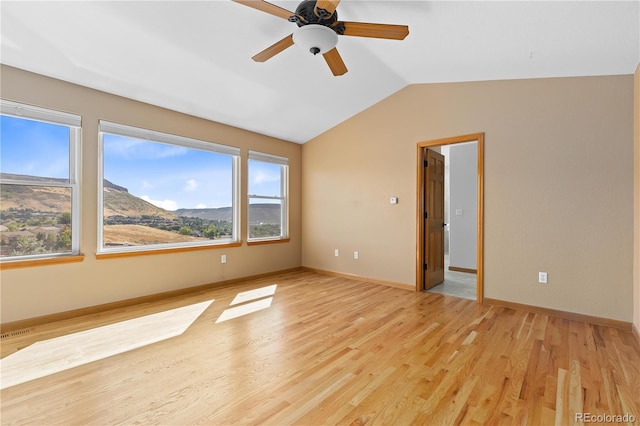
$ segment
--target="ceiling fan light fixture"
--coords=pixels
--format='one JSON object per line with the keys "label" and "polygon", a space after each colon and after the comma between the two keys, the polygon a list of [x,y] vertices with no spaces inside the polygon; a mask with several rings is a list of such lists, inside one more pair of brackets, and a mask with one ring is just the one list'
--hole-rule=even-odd
{"label": "ceiling fan light fixture", "polygon": [[331,28],[318,24],[309,24],[299,28],[293,35],[293,40],[294,44],[315,55],[319,53],[323,54],[334,48],[337,44],[338,40],[338,36]]}

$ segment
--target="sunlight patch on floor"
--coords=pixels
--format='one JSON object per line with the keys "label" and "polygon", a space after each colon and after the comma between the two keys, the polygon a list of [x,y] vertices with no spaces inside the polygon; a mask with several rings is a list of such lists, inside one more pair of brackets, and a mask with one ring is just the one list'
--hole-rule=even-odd
{"label": "sunlight patch on floor", "polygon": [[260,299],[261,298],[274,295],[277,287],[277,283],[272,285],[263,287],[239,293],[238,293],[230,304],[232,306],[252,300]]}
{"label": "sunlight patch on floor", "polygon": [[[277,288],[277,284],[263,287],[239,293],[238,293],[230,304],[230,306],[235,306],[227,309],[222,313],[215,323],[219,323],[255,312],[269,308],[271,305],[273,297],[265,297],[268,296],[273,296],[275,293]],[[254,301],[249,303],[244,302]]]}
{"label": "sunlight patch on floor", "polygon": [[59,372],[168,339],[183,334],[200,315],[212,304],[214,299],[195,304],[112,324],[35,343],[0,360],[0,389],[2,389]]}
{"label": "sunlight patch on floor", "polygon": [[268,297],[270,298],[263,299],[253,302],[226,309],[220,316],[216,321],[216,323],[220,323],[231,319],[269,308],[271,305],[273,297]]}

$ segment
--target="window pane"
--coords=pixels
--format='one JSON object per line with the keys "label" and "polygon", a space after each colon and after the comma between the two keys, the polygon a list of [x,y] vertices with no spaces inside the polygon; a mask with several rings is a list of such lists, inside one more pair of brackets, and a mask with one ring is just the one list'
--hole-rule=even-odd
{"label": "window pane", "polygon": [[166,143],[162,143],[104,133],[103,140],[103,248],[124,246],[205,244],[217,240],[228,240],[233,238],[233,156]]}
{"label": "window pane", "polygon": [[281,226],[282,220],[282,203],[278,200],[262,200],[258,198],[250,199],[248,214],[249,228],[249,239],[276,237],[280,237],[282,234]]}
{"label": "window pane", "polygon": [[62,179],[65,183],[69,181],[69,154],[70,130],[68,126],[41,122],[33,120],[2,115],[0,119],[0,166],[4,179],[10,179],[33,180],[33,177]]}
{"label": "window pane", "polygon": [[273,156],[273,163],[270,155],[250,151],[248,163],[248,189],[249,197],[248,220],[248,239],[283,238],[286,234],[286,217],[284,217],[286,209],[286,183],[282,181],[286,176],[287,159]]}
{"label": "window pane", "polygon": [[45,116],[53,120],[58,118],[80,123],[80,117],[8,102],[0,101],[3,112],[13,108],[20,111],[20,116],[0,114],[0,177],[2,181],[0,188],[0,260],[49,257],[53,254],[58,255],[73,254],[79,251],[76,219],[78,211],[72,211],[78,203],[73,198],[78,191],[74,176],[73,182],[71,171],[77,160],[69,158],[71,154],[79,151],[75,148],[79,141],[78,128],[69,125],[38,121],[39,117]]}
{"label": "window pane", "polygon": [[249,187],[248,191],[250,195],[274,196],[281,197],[281,165],[259,161],[249,160]]}
{"label": "window pane", "polygon": [[3,184],[0,188],[0,232],[1,243],[0,252],[2,258],[33,255],[70,253],[72,249],[71,206],[71,188],[24,185],[9,185]]}

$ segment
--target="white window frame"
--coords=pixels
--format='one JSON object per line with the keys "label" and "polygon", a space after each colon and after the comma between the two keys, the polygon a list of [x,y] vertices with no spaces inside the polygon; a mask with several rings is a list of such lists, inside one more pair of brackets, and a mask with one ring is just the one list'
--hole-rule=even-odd
{"label": "white window frame", "polygon": [[[247,214],[247,242],[274,241],[287,239],[289,234],[288,225],[288,200],[289,174],[288,170],[289,162],[288,158],[254,151],[248,151],[248,161],[258,161],[268,163],[280,165],[280,196],[270,196],[258,194],[247,194],[247,209],[249,209],[251,204],[251,199],[274,200],[280,200],[281,208],[281,233],[279,236],[251,238],[249,234],[250,230],[249,225],[249,215]],[[249,162],[248,163],[248,171],[250,168]]]}
{"label": "white window frame", "polygon": [[48,253],[33,255],[15,256],[3,258],[2,262],[8,261],[63,257],[79,255],[80,251],[80,178],[81,133],[82,119],[80,115],[73,114],[0,99],[0,114],[13,117],[69,127],[69,179],[68,183],[60,182],[47,182],[24,180],[0,179],[0,184],[69,188],[71,193],[71,251],[62,253]]}
{"label": "white window frame", "polygon": [[[98,254],[147,251],[171,248],[181,248],[209,246],[213,247],[233,243],[239,243],[239,228],[240,216],[239,195],[240,149],[238,148],[176,135],[100,120],[99,125],[98,174]],[[120,247],[104,247],[103,240],[104,216],[104,134],[109,134],[134,138],[154,142],[229,155],[232,157],[232,238],[223,240],[213,240],[197,242],[168,243]]]}

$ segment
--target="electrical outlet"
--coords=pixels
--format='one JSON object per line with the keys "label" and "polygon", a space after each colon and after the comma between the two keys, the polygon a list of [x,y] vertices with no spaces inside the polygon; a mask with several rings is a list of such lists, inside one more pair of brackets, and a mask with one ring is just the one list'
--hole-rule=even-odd
{"label": "electrical outlet", "polygon": [[359,253],[358,251],[354,251],[354,259],[359,259]]}
{"label": "electrical outlet", "polygon": [[548,281],[547,282],[548,278],[547,272],[539,272],[539,283],[546,284]]}
{"label": "electrical outlet", "polygon": [[224,255],[221,255],[221,263],[223,264],[227,262],[227,259],[226,255],[222,254]]}
{"label": "electrical outlet", "polygon": [[339,249],[335,249],[334,254],[337,258],[339,255]]}

